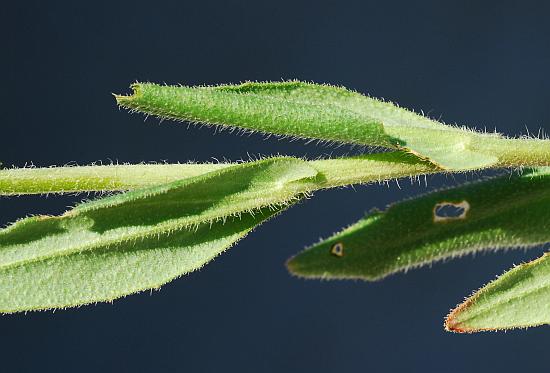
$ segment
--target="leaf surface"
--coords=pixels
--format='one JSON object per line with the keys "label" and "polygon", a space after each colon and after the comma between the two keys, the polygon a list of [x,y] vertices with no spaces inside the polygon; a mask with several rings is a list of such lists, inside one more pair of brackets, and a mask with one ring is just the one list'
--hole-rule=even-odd
{"label": "leaf surface", "polygon": [[[384,212],[375,211],[344,230],[304,251],[288,261],[288,268],[292,273],[303,277],[324,278],[357,278],[371,280],[379,279],[395,272],[406,270],[433,262],[482,250],[516,247],[528,247],[550,242],[550,167],[527,172],[521,176],[505,176],[437,192],[392,205]],[[450,213],[445,214],[445,209],[451,209]]]}
{"label": "leaf surface", "polygon": [[[241,218],[231,217],[224,222],[203,223],[195,227],[187,227],[170,234],[165,233],[147,237],[131,242],[116,242],[109,244],[102,244],[100,239],[86,251],[79,252],[69,251],[55,255],[44,255],[23,263],[13,264],[6,262],[0,269],[0,312],[9,313],[43,309],[71,307],[95,302],[108,301],[130,294],[149,289],[155,289],[176,278],[200,268],[248,234],[251,230],[285,207],[281,206],[274,209],[263,208],[254,215],[245,212]],[[64,230],[66,239],[76,240],[90,238],[81,232]]]}
{"label": "leaf surface", "polygon": [[391,103],[378,100],[340,87],[291,81],[287,82],[256,83],[250,82],[244,84],[206,87],[164,86],[148,83],[137,83],[132,86],[134,93],[129,96],[116,96],[118,104],[128,109],[167,118],[218,125],[280,135],[325,140],[333,142],[377,146],[408,151],[439,166],[443,170],[458,171],[510,165],[550,165],[550,141],[534,139],[507,139],[497,134],[486,134],[443,124],[397,106]]}
{"label": "leaf surface", "polygon": [[164,86],[147,83],[138,83],[133,85],[134,92],[133,96],[116,96],[119,104],[130,109],[173,119],[219,125],[225,125],[249,130],[303,138],[312,138],[332,141],[391,146],[391,140],[384,132],[382,123],[353,110],[346,104],[358,94],[336,87],[295,82],[283,82],[281,83],[247,83],[235,86],[200,87]]}
{"label": "leaf surface", "polygon": [[241,238],[257,225],[308,192],[312,179],[317,176],[317,171],[302,160],[290,158],[273,158],[251,163],[236,165],[188,179],[117,195],[82,204],[58,217],[41,216],[24,219],[0,231],[0,311],[7,312],[70,306],[113,299],[133,292],[156,287],[176,277],[198,268]]}
{"label": "leaf surface", "polygon": [[531,262],[520,265],[507,272],[481,289],[450,313],[445,324],[447,330],[461,333],[503,329],[520,328],[545,324],[550,324],[550,252]]}

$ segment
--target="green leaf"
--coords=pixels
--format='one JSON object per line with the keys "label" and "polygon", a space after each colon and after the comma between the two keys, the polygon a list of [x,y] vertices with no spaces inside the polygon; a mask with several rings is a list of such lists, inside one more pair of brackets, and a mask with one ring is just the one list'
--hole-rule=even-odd
{"label": "green leaf", "polygon": [[[274,209],[263,208],[253,215],[246,213],[239,217],[230,217],[225,222],[201,223],[196,226],[180,229],[170,234],[166,232],[129,241],[102,243],[101,237],[81,252],[68,250],[52,254],[34,255],[32,259],[8,261],[4,258],[0,271],[0,312],[9,313],[34,310],[71,307],[96,302],[109,301],[130,294],[149,289],[155,289],[176,278],[200,268],[248,234],[252,229],[284,208],[281,206]],[[68,229],[49,222],[50,230],[41,232],[52,236],[48,239],[28,241],[27,250],[43,250],[47,244],[54,245],[56,241],[91,239],[86,225],[75,225]],[[28,221],[29,226],[34,221]]]}
{"label": "green leaf", "polygon": [[7,312],[70,306],[113,299],[133,292],[156,287],[176,277],[200,267],[213,257],[247,234],[251,229],[309,191],[311,182],[317,175],[317,171],[302,160],[290,158],[273,158],[256,162],[232,166],[189,179],[109,197],[80,205],[58,217],[41,216],[24,219],[0,231],[0,311]]}
{"label": "green leaf", "polygon": [[[0,311],[9,312],[74,306],[92,302],[105,301],[146,289],[155,288],[178,276],[197,269],[248,233],[252,228],[302,196],[319,189],[432,172],[433,166],[407,154],[395,152],[307,162],[296,158],[274,158],[248,163],[215,165],[159,165],[159,173],[154,173],[156,165],[83,167],[52,169],[3,170],[0,174],[0,182],[4,171],[10,172],[4,179],[4,191],[37,191],[63,191],[87,188],[145,185],[180,176],[184,179],[84,203],[58,217],[41,216],[24,219],[0,231]],[[146,177],[132,183],[132,177],[140,174]]]}
{"label": "green leaf", "polygon": [[273,134],[405,150],[432,162],[444,170],[457,171],[494,167],[513,166],[550,166],[550,141],[535,139],[509,139],[497,134],[478,133],[467,129],[445,125],[397,106],[389,102],[384,102],[338,87],[290,81],[270,83],[245,83],[240,85],[211,87],[164,86],[148,83],[137,83],[132,86],[134,93],[130,96],[115,96],[119,105],[128,109],[166,118],[233,127]]}
{"label": "green leaf", "polygon": [[436,261],[482,250],[516,247],[527,247],[550,242],[550,167],[527,172],[521,176],[505,176],[433,193],[393,205],[384,212],[374,212],[346,229],[302,252],[288,261],[288,269],[298,276],[328,279],[333,278],[355,278],[375,280],[395,272],[402,271]]}
{"label": "green leaf", "polygon": [[121,106],[162,117],[211,124],[231,126],[249,130],[303,138],[313,138],[339,142],[353,142],[359,144],[369,144],[391,146],[392,140],[384,133],[382,123],[349,109],[345,104],[358,94],[336,87],[295,82],[284,82],[280,83],[247,83],[235,86],[202,87],[164,86],[147,83],[137,83],[131,86],[135,93],[131,96],[115,96]]}
{"label": "green leaf", "polygon": [[550,252],[531,262],[520,265],[507,272],[478,291],[450,313],[445,324],[447,330],[460,333],[502,329],[521,328],[546,324],[550,324]]}

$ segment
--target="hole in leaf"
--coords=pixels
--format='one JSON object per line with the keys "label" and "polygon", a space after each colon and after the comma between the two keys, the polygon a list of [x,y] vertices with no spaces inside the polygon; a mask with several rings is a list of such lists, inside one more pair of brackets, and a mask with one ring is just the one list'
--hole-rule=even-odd
{"label": "hole in leaf", "polygon": [[344,254],[344,247],[343,243],[340,242],[333,245],[330,250],[331,254],[338,257],[342,257]]}
{"label": "hole in leaf", "polygon": [[461,220],[466,219],[467,214],[470,208],[470,204],[465,200],[458,203],[448,202],[444,202],[438,203],[434,206],[433,213],[433,218],[434,222],[442,222],[456,220]]}

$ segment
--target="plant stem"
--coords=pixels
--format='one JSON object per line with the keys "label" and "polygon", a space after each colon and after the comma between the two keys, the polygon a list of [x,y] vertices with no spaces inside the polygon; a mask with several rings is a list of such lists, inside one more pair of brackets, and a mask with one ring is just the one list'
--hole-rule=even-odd
{"label": "plant stem", "polygon": [[[95,192],[123,191],[152,186],[192,177],[234,165],[230,163],[206,164],[175,164],[141,165],[80,166],[66,167],[8,169],[0,170],[0,195]],[[405,177],[411,177],[439,171],[436,167],[413,156],[402,152],[389,152],[343,158],[309,161],[310,164],[320,172],[320,177],[315,180],[313,189],[329,188],[353,184],[367,183]]]}
{"label": "plant stem", "polygon": [[550,166],[550,140],[544,139],[508,138],[498,138],[486,136],[474,136],[470,145],[472,150],[494,155],[498,158],[498,162],[494,167],[525,167]]}
{"label": "plant stem", "polygon": [[76,166],[41,168],[17,168],[0,170],[0,195],[38,194],[53,193],[70,193],[87,192],[122,191],[151,186],[196,176],[231,165],[222,163],[214,164],[207,164],[169,164],[86,166]]}
{"label": "plant stem", "polygon": [[437,172],[441,172],[441,170],[429,162],[422,161],[410,154],[399,152],[389,152],[385,153],[380,153],[364,155],[356,157],[319,160],[309,162],[323,175],[323,180],[319,181],[317,189],[323,189],[355,184],[361,184],[375,182],[379,182],[406,177],[413,177]]}

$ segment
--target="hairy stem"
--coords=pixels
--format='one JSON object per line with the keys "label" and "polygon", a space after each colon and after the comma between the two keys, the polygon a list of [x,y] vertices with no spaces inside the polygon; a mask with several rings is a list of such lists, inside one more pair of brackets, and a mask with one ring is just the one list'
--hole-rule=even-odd
{"label": "hairy stem", "polygon": [[492,137],[476,136],[472,141],[470,147],[476,151],[484,151],[487,153],[496,155],[498,162],[495,166],[499,167],[521,167],[527,165],[531,167],[537,166],[550,166],[550,140],[543,139],[513,138],[496,138]]}
{"label": "hairy stem", "polygon": [[[0,171],[0,195],[94,192],[121,191],[147,187],[193,177],[230,166],[231,163],[175,164],[141,165],[80,166],[66,167],[6,169]],[[405,177],[411,177],[439,171],[431,163],[420,161],[416,157],[401,152],[389,152],[352,157],[309,161],[310,165],[317,169],[321,175],[315,182],[315,189],[329,188],[353,184],[367,183]]]}
{"label": "hairy stem", "polygon": [[38,194],[51,193],[70,193],[104,191],[122,191],[151,186],[196,176],[228,166],[230,164],[172,164],[85,166],[75,166],[40,168],[17,168],[0,170],[0,195]]}

